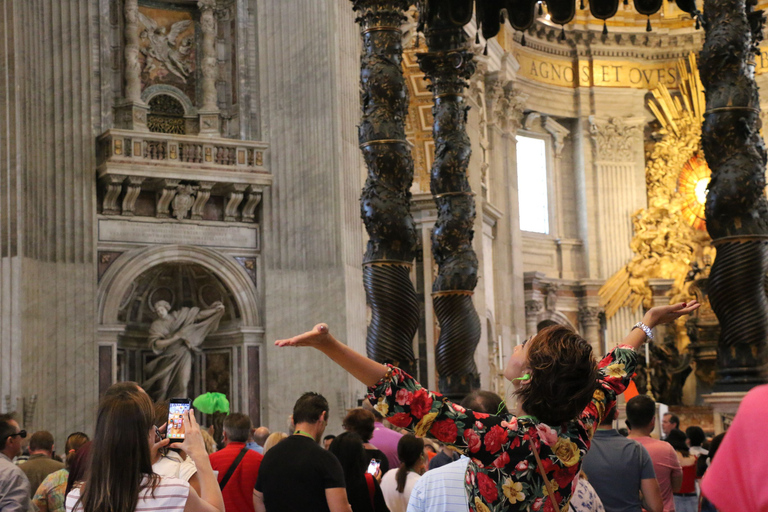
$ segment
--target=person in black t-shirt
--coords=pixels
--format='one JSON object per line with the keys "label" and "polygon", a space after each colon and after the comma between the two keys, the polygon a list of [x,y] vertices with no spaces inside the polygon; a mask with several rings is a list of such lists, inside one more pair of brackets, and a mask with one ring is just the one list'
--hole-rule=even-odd
{"label": "person in black t-shirt", "polygon": [[338,459],[330,452],[321,448],[318,444],[326,427],[329,408],[327,400],[320,394],[308,392],[301,396],[294,406],[293,415],[295,433],[276,445],[264,455],[254,491],[254,503],[256,512],[291,512],[302,510],[324,512],[351,512],[347,497],[343,471]]}

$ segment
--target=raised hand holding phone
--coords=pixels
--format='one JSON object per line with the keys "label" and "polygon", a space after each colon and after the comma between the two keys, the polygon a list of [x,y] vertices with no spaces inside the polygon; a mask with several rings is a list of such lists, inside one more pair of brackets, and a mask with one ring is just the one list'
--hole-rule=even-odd
{"label": "raised hand holding phone", "polygon": [[171,442],[178,441],[182,441],[185,437],[185,428],[182,415],[190,410],[191,406],[191,400],[187,398],[171,398],[169,406],[169,412],[166,433]]}
{"label": "raised hand holding phone", "polygon": [[[200,428],[191,410],[187,410],[181,414],[184,437],[182,442],[175,442],[169,447],[183,450],[192,460],[195,464],[201,488],[200,498],[220,512],[224,512],[224,503],[216,477],[212,469]],[[191,492],[190,496],[196,493]]]}

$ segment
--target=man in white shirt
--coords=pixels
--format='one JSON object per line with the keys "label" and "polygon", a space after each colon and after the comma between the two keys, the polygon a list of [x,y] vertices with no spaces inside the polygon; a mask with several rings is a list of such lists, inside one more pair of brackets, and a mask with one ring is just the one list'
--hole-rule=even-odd
{"label": "man in white shirt", "polygon": [[29,480],[21,469],[12,462],[13,458],[21,453],[22,440],[26,435],[26,431],[20,430],[18,422],[4,414],[0,419],[0,512],[27,512],[30,506],[30,487]]}
{"label": "man in white shirt", "polygon": [[[469,458],[462,455],[459,460],[428,471],[418,480],[412,492],[408,505],[407,512],[466,512],[468,508],[464,484]],[[506,411],[503,405],[503,400],[496,394],[488,391],[478,390],[468,395],[461,403],[462,407],[478,412],[493,414]]]}

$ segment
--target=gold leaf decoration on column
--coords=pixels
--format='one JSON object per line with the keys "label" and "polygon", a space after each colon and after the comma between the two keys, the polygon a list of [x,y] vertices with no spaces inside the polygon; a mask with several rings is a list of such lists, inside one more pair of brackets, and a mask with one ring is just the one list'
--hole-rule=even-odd
{"label": "gold leaf decoration on column", "polygon": [[635,254],[627,265],[606,281],[599,294],[608,319],[623,307],[651,307],[652,294],[648,279],[675,279],[671,294],[671,301],[690,299],[685,278],[692,262],[702,260],[706,254],[714,261],[714,251],[709,245],[709,237],[705,229],[703,207],[709,175],[700,144],[702,123],[705,106],[704,91],[700,80],[695,54],[691,53],[687,59],[679,59],[677,66],[680,77],[680,91],[672,93],[662,83],[651,91],[653,97],[648,100],[648,106],[662,127],[655,134],[658,139],[647,153],[646,176],[648,207],[637,211],[632,216],[634,235],[630,245]]}

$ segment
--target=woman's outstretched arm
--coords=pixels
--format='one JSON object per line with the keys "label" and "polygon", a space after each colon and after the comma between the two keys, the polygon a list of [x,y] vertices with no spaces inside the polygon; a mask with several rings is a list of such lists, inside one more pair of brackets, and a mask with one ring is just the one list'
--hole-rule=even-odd
{"label": "woman's outstretched arm", "polygon": [[[644,316],[642,322],[651,329],[658,325],[674,322],[677,318],[691,313],[701,306],[696,300],[688,303],[681,303],[665,306],[659,306],[649,309]],[[632,329],[622,342],[622,344],[631,346],[635,349],[641,347],[646,340],[646,335],[642,329]]]}
{"label": "woman's outstretched arm", "polygon": [[318,324],[312,330],[291,338],[276,341],[275,345],[279,347],[292,346],[309,346],[317,349],[338,364],[353,376],[368,387],[375,385],[384,377],[388,370],[387,366],[376,362],[358,353],[332,336],[326,324]]}

